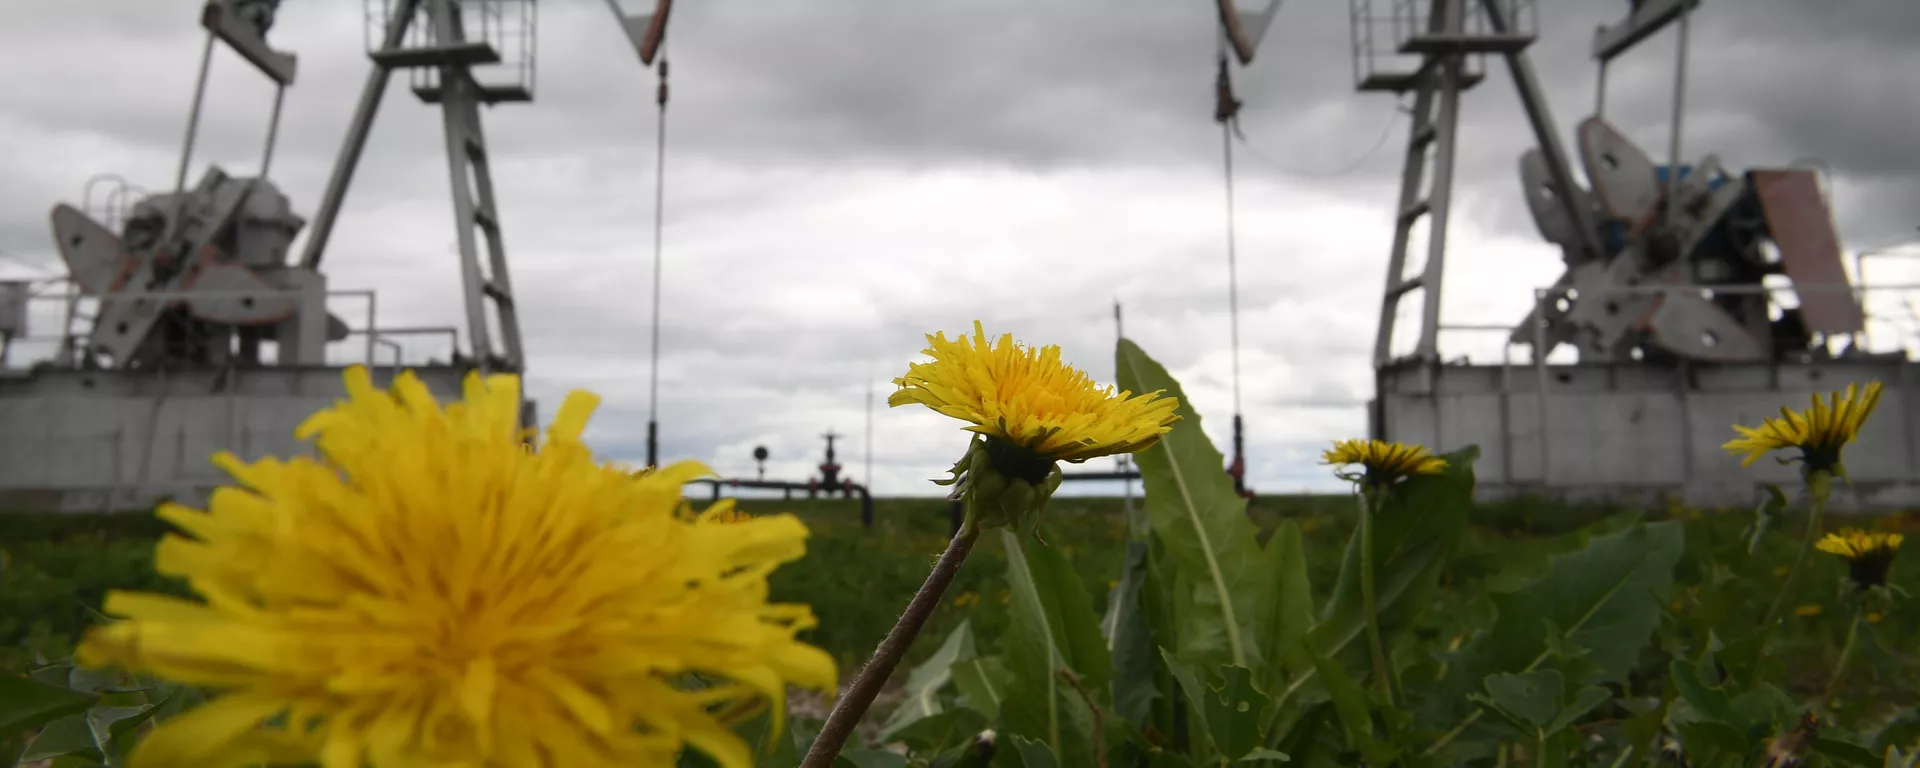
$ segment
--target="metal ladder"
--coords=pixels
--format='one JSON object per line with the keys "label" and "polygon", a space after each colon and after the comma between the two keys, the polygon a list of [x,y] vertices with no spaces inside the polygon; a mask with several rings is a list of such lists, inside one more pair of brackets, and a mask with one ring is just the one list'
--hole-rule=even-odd
{"label": "metal ladder", "polygon": [[[472,77],[471,66],[500,62],[500,53],[489,41],[467,42],[458,0],[403,0],[393,12],[410,14],[417,9],[424,17],[427,45],[404,45],[404,27],[390,30],[385,47],[373,53],[371,58],[382,68],[431,69],[424,81],[417,80],[413,91],[425,102],[441,106],[470,343],[475,365],[483,372],[518,372],[524,369],[524,350],[501,231],[497,202],[479,110],[480,104],[532,99],[527,88],[483,86]],[[485,262],[480,254],[484,240]]]}

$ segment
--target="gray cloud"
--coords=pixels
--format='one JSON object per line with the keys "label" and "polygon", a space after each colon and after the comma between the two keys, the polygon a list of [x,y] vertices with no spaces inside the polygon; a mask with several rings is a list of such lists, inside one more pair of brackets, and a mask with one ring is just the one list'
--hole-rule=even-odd
{"label": "gray cloud", "polygon": [[[704,458],[724,472],[750,472],[753,444],[774,449],[770,475],[808,473],[827,427],[852,434],[841,463],[862,469],[866,389],[903,371],[930,331],[964,332],[977,317],[1028,342],[1051,343],[1102,380],[1112,377],[1111,301],[1125,302],[1128,332],[1177,376],[1223,447],[1232,411],[1219,127],[1210,122],[1213,45],[1209,4],[1132,0],[1035,6],[1004,0],[992,3],[686,2],[674,14],[660,409],[667,455]],[[1288,3],[1253,67],[1235,73],[1250,148],[1237,149],[1243,394],[1256,488],[1327,487],[1313,451],[1326,440],[1362,432],[1367,370],[1406,128],[1387,95],[1353,93],[1345,14],[1341,3]],[[550,414],[567,388],[593,388],[605,398],[591,438],[609,457],[638,459],[646,423],[654,154],[653,86],[598,0],[541,3],[538,101],[485,112],[529,349],[529,386]],[[1851,242],[1878,245],[1910,236],[1919,196],[1906,135],[1920,107],[1903,78],[1920,64],[1907,46],[1920,16],[1905,0],[1857,0],[1830,10],[1791,0],[1707,3],[1694,23],[1684,155],[1719,154],[1733,168],[1818,158],[1834,171],[1838,219]],[[0,139],[17,148],[0,167],[0,249],[49,264],[45,211],[99,171],[116,171],[153,189],[171,184],[198,57],[197,0],[103,4],[18,0],[0,37],[0,63],[24,76],[0,84]],[[439,115],[399,86],[389,92],[326,261],[335,288],[379,287],[382,324],[458,325],[461,315]],[[1489,60],[1486,82],[1467,95],[1444,313],[1455,322],[1511,322],[1525,312],[1528,289],[1554,279],[1558,257],[1538,242],[1517,194],[1516,159],[1532,140],[1502,64]],[[366,71],[358,3],[286,3],[273,39],[301,54],[300,82],[289,92],[273,178],[311,215]],[[1624,13],[1625,3],[1543,3],[1540,42],[1531,50],[1563,134],[1594,108],[1593,67],[1584,54],[1594,27]],[[233,54],[218,53],[196,158],[244,175],[256,169],[272,89]],[[950,423],[918,409],[880,407],[873,416],[876,484],[883,493],[921,492],[965,443]],[[1612,67],[1607,115],[1658,158],[1666,155],[1672,32]],[[1497,355],[1497,342],[1462,337],[1460,348]],[[409,345],[410,361],[434,353],[425,341]]]}

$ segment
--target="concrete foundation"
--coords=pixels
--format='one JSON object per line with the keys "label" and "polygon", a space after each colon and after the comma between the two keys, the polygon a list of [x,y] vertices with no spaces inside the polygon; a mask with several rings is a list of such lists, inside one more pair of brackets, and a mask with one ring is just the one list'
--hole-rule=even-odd
{"label": "concrete foundation", "polygon": [[[225,449],[249,460],[270,456],[311,455],[312,445],[293,438],[294,429],[307,417],[345,397],[341,368],[328,366],[137,372],[68,370],[0,371],[0,511],[142,511],[163,498],[191,504],[203,503],[208,492],[230,480],[211,464],[210,456]],[[444,403],[457,399],[467,367],[425,366],[411,368]],[[375,384],[386,387],[395,372],[391,367],[373,369]],[[522,422],[533,423],[533,403],[526,403]]]}
{"label": "concrete foundation", "polygon": [[1575,502],[1600,501],[1653,504],[1672,498],[1694,506],[1749,506],[1759,501],[1762,483],[1776,483],[1791,494],[1798,485],[1798,465],[1784,466],[1766,458],[1747,468],[1719,446],[1734,437],[1733,424],[1755,425],[1783,407],[1806,408],[1811,394],[1845,389],[1848,384],[1878,379],[1885,389],[1876,412],[1844,456],[1854,492],[1835,502],[1839,508],[1896,509],[1920,506],[1920,362],[1840,362],[1809,364],[1720,364],[1664,369],[1638,364],[1398,366],[1379,370],[1379,396],[1371,405],[1371,431],[1377,438],[1425,445],[1443,452],[1478,444],[1482,453],[1476,468],[1480,496],[1493,499],[1529,494]]}

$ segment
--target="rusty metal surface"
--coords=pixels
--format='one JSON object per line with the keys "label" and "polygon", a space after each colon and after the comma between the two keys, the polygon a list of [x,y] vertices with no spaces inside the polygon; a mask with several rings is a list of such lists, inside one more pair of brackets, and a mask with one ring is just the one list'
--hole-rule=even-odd
{"label": "rusty metal surface", "polygon": [[[1750,183],[1761,205],[1773,240],[1780,250],[1784,271],[1795,285],[1848,286],[1836,224],[1821,192],[1815,172],[1798,168],[1749,171]],[[1847,334],[1862,331],[1865,323],[1864,312],[1854,292],[1829,288],[1797,292],[1803,319],[1808,330],[1825,334]]]}

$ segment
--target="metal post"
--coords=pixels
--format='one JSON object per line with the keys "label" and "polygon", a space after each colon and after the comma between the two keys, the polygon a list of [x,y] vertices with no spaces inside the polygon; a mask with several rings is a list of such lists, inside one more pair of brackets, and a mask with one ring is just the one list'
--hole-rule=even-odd
{"label": "metal post", "polygon": [[1679,211],[1676,194],[1681,165],[1682,135],[1687,65],[1689,49],[1689,23],[1690,13],[1684,4],[1680,10],[1671,124],[1670,165],[1667,173],[1665,216],[1668,226],[1677,226]]}
{"label": "metal post", "polygon": [[[1551,476],[1548,431],[1549,410],[1547,394],[1549,380],[1545,358],[1545,323],[1537,320],[1534,325],[1534,343],[1531,355],[1536,373],[1536,385],[1537,417],[1536,434],[1537,452],[1540,458],[1540,482],[1543,487],[1548,485]],[[1543,318],[1544,306],[1547,300],[1548,289],[1535,289],[1534,294],[1534,316]]]}
{"label": "metal post", "polygon": [[[1590,207],[1580,203],[1567,154],[1556,131],[1543,91],[1529,59],[1522,50],[1505,54],[1509,70],[1539,146],[1545,158],[1554,184],[1558,189],[1558,196],[1577,226],[1590,259],[1603,258],[1605,253],[1599,237],[1598,224]],[[1492,32],[1505,35],[1512,28],[1500,7],[1500,0],[1482,0]]]}
{"label": "metal post", "polygon": [[268,177],[277,139],[278,126],[280,122],[286,89],[284,83],[277,86],[266,140],[259,175],[263,179]]}
{"label": "metal post", "polygon": [[206,36],[191,110],[176,178],[175,194],[182,193],[197,135],[198,123],[204,99],[212,55],[215,42],[215,36],[210,30]]}
{"label": "metal post", "polygon": [[[377,113],[391,74],[386,66],[375,61],[368,76],[318,209],[308,230],[308,238],[300,260],[302,266],[311,269],[319,265],[329,238]],[[396,0],[381,46],[381,50],[399,49],[405,41],[405,35],[421,0]]]}

